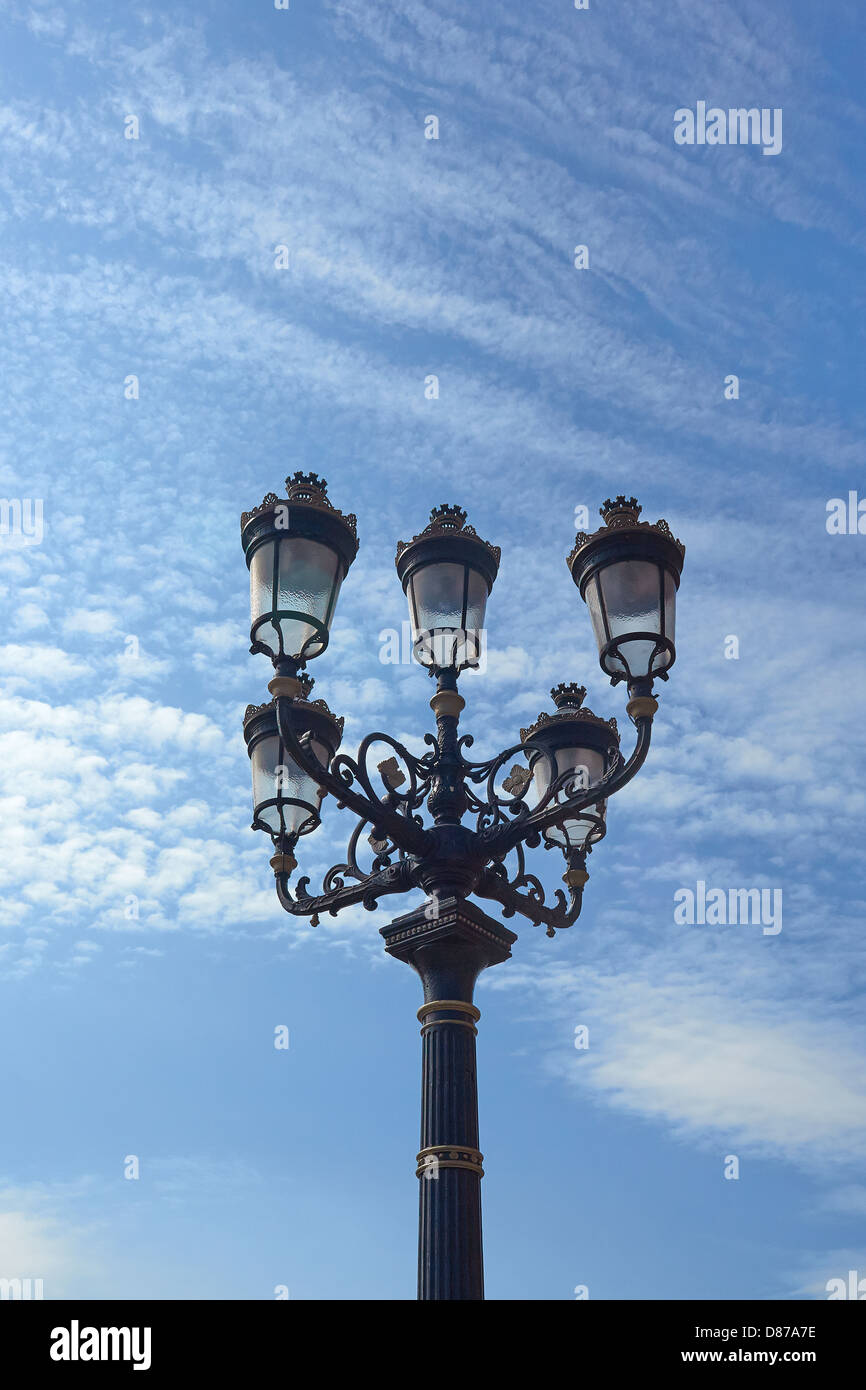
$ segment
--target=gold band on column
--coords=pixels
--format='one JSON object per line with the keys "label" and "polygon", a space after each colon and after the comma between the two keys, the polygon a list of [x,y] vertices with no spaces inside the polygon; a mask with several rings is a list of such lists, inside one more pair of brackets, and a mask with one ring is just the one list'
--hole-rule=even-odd
{"label": "gold band on column", "polygon": [[626,710],[627,715],[634,719],[642,717],[652,718],[659,708],[657,700],[651,696],[636,696],[627,701]]}
{"label": "gold band on column", "polygon": [[442,1168],[460,1168],[468,1170],[480,1177],[484,1176],[483,1164],[483,1154],[476,1149],[465,1146],[439,1145],[426,1148],[420,1151],[416,1158],[417,1167],[415,1175],[421,1177]]}
{"label": "gold band on column", "polygon": [[440,715],[449,716],[459,720],[459,716],[465,706],[465,699],[456,691],[450,691],[445,690],[436,692],[430,700],[430,706],[436,717]]}
{"label": "gold band on column", "polygon": [[275,676],[268,684],[267,688],[274,697],[286,697],[293,699],[304,695],[304,687],[300,680],[294,677],[286,676]]}
{"label": "gold band on column", "polygon": [[474,1005],[463,1001],[447,1000],[427,1002],[417,1010],[417,1018],[423,1022],[426,1014],[431,1011],[446,1010],[467,1013],[476,1022],[481,1018],[481,1011]]}
{"label": "gold band on column", "polygon": [[[473,1036],[477,1036],[477,1029],[474,1024],[480,1017],[480,1011],[473,1005],[460,1001],[434,1001],[424,1005],[417,1011],[417,1015],[422,1024],[420,1032],[422,1037],[426,1036],[427,1031],[438,1026],[460,1026],[468,1028],[472,1032]],[[451,1018],[432,1019],[425,1017],[430,1011],[447,1010],[465,1012],[470,1017],[461,1019]]]}

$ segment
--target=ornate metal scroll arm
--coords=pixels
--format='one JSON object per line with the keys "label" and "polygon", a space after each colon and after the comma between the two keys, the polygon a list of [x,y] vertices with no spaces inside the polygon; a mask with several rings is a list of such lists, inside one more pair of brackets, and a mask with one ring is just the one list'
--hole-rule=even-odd
{"label": "ornate metal scroll arm", "polygon": [[[338,805],[347,806],[365,821],[382,831],[401,849],[407,852],[423,852],[428,834],[412,817],[397,810],[392,799],[397,794],[390,789],[385,799],[380,799],[372,794],[360,793],[350,785],[356,780],[363,788],[369,786],[369,776],[347,755],[339,755],[339,775],[320,762],[307,740],[300,739],[294,729],[291,717],[291,699],[277,695],[275,702],[278,731],[293,760],[309,775],[318,786],[334,795]],[[383,741],[398,749],[398,745],[386,735],[375,734],[364,740],[365,751],[374,741]],[[406,751],[406,757],[414,762],[413,756]],[[407,761],[413,776],[412,763]]]}
{"label": "ornate metal scroll arm", "polygon": [[[356,822],[348,843],[345,862],[334,865],[324,875],[321,894],[313,896],[306,892],[310,877],[302,877],[298,882],[295,898],[288,888],[288,874],[275,862],[278,898],[285,909],[296,915],[311,915],[313,927],[318,925],[320,912],[336,915],[341,908],[359,901],[369,910],[375,909],[377,897],[388,893],[404,891],[410,885],[407,856],[389,839],[377,839],[373,833],[367,838],[375,855],[371,870],[362,869],[358,861],[358,844],[361,832],[370,823],[361,817]],[[393,865],[391,855],[399,853],[399,862]]]}
{"label": "ornate metal scroll arm", "polygon": [[[364,881],[391,865],[391,856],[397,849],[389,839],[378,839],[372,834],[367,838],[375,855],[371,870],[361,870],[357,857],[357,847],[361,832],[369,822],[359,818],[352,832],[347,849],[346,862],[334,865],[325,874],[321,891],[325,894],[344,888],[345,879],[349,878],[359,882]],[[302,879],[300,883],[308,882],[308,879]]]}
{"label": "ornate metal scroll arm", "polygon": [[[521,743],[516,743],[491,759],[478,762],[461,758],[466,782],[486,783],[483,796],[476,795],[467,785],[466,792],[468,809],[477,815],[476,829],[479,834],[492,831],[497,826],[511,823],[509,816],[525,824],[530,810],[522,798],[531,774],[521,768],[526,775],[526,780],[521,787],[512,789],[507,779],[504,784],[507,795],[503,797],[496,792],[495,783],[497,775],[511,758],[526,756],[526,747]],[[465,736],[460,743],[469,746],[472,741],[471,736]]]}
{"label": "ornate metal scroll arm", "polygon": [[529,836],[557,826],[598,801],[605,800],[626,785],[641,768],[649,752],[652,727],[652,715],[636,717],[637,739],[634,750],[627,761],[619,760],[602,779],[578,795],[569,795],[566,800],[552,805],[557,794],[574,779],[574,771],[568,771],[551,783],[546,794],[531,813],[506,825],[494,826],[480,832],[479,839],[491,859],[500,859],[521,840],[528,840]]}
{"label": "ornate metal scroll arm", "polygon": [[[475,891],[480,896],[493,898],[503,906],[505,917],[511,917],[517,911],[536,924],[546,924],[548,936],[552,937],[555,929],[569,928],[577,919],[581,911],[583,890],[589,876],[585,867],[587,850],[571,850],[567,855],[568,871],[563,877],[569,889],[569,900],[561,889],[556,890],[553,905],[546,902],[544,888],[537,876],[526,872],[524,848],[522,842],[515,846],[517,861],[517,872],[510,880],[503,861],[494,862],[485,869]],[[538,844],[539,836],[537,831],[530,835],[528,843],[532,847]],[[528,892],[519,892],[524,887]]]}
{"label": "ornate metal scroll arm", "polygon": [[[353,780],[358,782],[373,805],[382,804],[407,816],[421,805],[428,790],[434,770],[426,759],[417,758],[403,745],[387,733],[375,732],[365,736],[361,742],[354,760],[345,754],[337,753],[331,765],[332,773],[351,784]],[[396,755],[379,763],[377,769],[386,789],[384,798],[374,788],[367,765],[370,749],[379,742],[393,749]],[[408,771],[408,788],[404,791],[398,790],[407,779],[397,760],[403,763]]]}
{"label": "ornate metal scroll arm", "polygon": [[519,912],[537,925],[545,924],[547,936],[553,937],[556,929],[568,928],[576,921],[581,912],[584,883],[570,884],[568,890],[569,897],[567,902],[565,893],[559,888],[555,894],[555,906],[547,904],[531,893],[521,893],[492,867],[483,872],[475,891],[477,895],[497,900],[503,907],[505,917],[510,917]]}
{"label": "ornate metal scroll arm", "polygon": [[410,877],[410,861],[404,857],[396,864],[389,865],[364,877],[359,881],[341,885],[321,895],[311,896],[306,893],[307,878],[300,879],[297,886],[297,896],[293,896],[289,884],[289,874],[281,871],[276,874],[276,891],[281,906],[294,916],[311,916],[311,926],[319,925],[320,915],[323,911],[335,917],[342,908],[360,903],[369,911],[375,910],[379,898],[386,895],[406,892],[413,886]]}

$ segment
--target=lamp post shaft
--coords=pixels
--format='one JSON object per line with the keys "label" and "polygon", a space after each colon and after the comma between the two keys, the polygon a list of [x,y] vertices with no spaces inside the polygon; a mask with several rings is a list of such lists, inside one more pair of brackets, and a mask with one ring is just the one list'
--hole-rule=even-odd
{"label": "lamp post shaft", "polygon": [[516,935],[462,898],[434,898],[427,906],[396,919],[382,931],[388,953],[411,964],[422,979],[425,1003],[418,1012],[422,1036],[422,1094],[421,1145],[416,1170],[420,1183],[419,1206],[418,1294],[420,1300],[476,1301],[484,1298],[481,1217],[482,1156],[479,1150],[475,1026],[480,1014],[472,1001],[475,982],[482,969],[507,959]]}
{"label": "lamp post shaft", "polygon": [[418,1298],[422,1300],[483,1300],[483,1264],[481,1218],[482,1156],[478,1148],[478,1114],[475,1039],[479,1012],[468,1000],[432,1000],[420,1010],[422,1040],[422,1096],[421,1141],[417,1171],[420,1180],[419,1209]]}

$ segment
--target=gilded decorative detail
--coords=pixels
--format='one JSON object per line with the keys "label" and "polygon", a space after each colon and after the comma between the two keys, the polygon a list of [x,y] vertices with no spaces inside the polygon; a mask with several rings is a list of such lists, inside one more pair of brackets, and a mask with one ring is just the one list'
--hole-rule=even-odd
{"label": "gilded decorative detail", "polygon": [[444,1168],[461,1168],[474,1172],[479,1178],[484,1176],[483,1164],[483,1154],[475,1149],[462,1146],[439,1145],[421,1149],[416,1158],[416,1176],[428,1178],[436,1176],[437,1170]]}
{"label": "gilded decorative detail", "polygon": [[532,774],[518,763],[511,768],[509,775],[503,782],[503,789],[518,799],[522,796],[531,779]]}
{"label": "gilded decorative detail", "polygon": [[406,774],[400,767],[396,757],[392,756],[377,764],[377,769],[381,776],[384,783],[389,790],[397,790],[406,780]]}
{"label": "gilded decorative detail", "polygon": [[256,715],[261,713],[273,706],[273,700],[270,700],[260,705],[249,704],[246,708],[243,718],[244,727],[248,721]]}

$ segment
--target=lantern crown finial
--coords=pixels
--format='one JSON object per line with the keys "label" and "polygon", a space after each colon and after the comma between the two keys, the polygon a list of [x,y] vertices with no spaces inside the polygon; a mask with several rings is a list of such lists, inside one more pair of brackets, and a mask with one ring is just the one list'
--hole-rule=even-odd
{"label": "lantern crown finial", "polygon": [[574,545],[566,561],[574,578],[576,561],[579,555],[587,553],[587,544],[609,537],[611,532],[621,531],[635,533],[655,533],[671,542],[679,554],[678,572],[681,568],[686,547],[673,535],[666,520],[661,519],[654,523],[639,520],[642,509],[636,498],[620,494],[613,498],[607,499],[599,510],[604,524],[599,530],[591,534],[581,531],[577,533]]}
{"label": "lantern crown finial", "polygon": [[626,525],[637,525],[642,508],[635,497],[626,498],[622,493],[613,498],[605,500],[599,512],[607,526]]}
{"label": "lantern crown finial", "polygon": [[327,481],[312,471],[308,473],[298,470],[285,479],[288,500],[306,501],[316,505],[331,506],[327,494]]}
{"label": "lantern crown finial", "polygon": [[568,683],[561,683],[552,689],[550,693],[554,704],[558,710],[566,706],[572,709],[580,709],[587,693],[586,688],[573,682]]}
{"label": "lantern crown finial", "polygon": [[261,504],[241,515],[242,537],[250,520],[281,507],[285,508],[288,502],[316,509],[338,519],[351,534],[353,550],[346,569],[357,551],[357,516],[353,513],[345,514],[331,502],[327,495],[327,481],[315,473],[298,470],[285,479],[287,495],[285,499],[272,492],[266,494]]}
{"label": "lantern crown finial", "polygon": [[432,509],[430,515],[430,525],[447,530],[462,530],[467,520],[467,512],[457,504],[441,504]]}
{"label": "lantern crown finial", "polygon": [[494,560],[497,569],[501,553],[500,548],[489,543],[478,536],[473,526],[467,524],[467,513],[465,509],[456,504],[441,504],[431,510],[430,520],[425,528],[409,542],[399,541],[397,545],[397,563],[403,552],[416,542],[430,538],[454,536],[462,538],[468,538],[484,548]]}
{"label": "lantern crown finial", "polygon": [[582,704],[587,694],[586,688],[573,682],[559,684],[551,690],[551,697],[556,707],[556,713],[541,712],[534,723],[527,728],[521,728],[520,732],[521,742],[525,743],[542,729],[556,727],[564,727],[578,719],[584,728],[589,724],[604,730],[618,742],[618,731],[616,718],[604,719]]}

